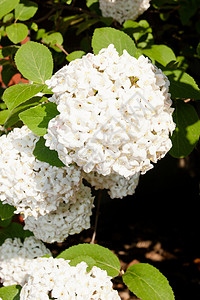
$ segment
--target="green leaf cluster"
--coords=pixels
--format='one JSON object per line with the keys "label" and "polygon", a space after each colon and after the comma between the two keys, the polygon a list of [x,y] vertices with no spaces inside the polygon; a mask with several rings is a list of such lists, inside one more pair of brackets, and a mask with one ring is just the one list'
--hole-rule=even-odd
{"label": "green leaf cluster", "polygon": [[3,21],[9,24],[5,27],[5,31],[9,40],[15,44],[17,44],[23,41],[28,35],[28,26],[25,24],[18,21],[26,21],[32,18],[35,14],[37,12],[38,6],[35,2],[27,0],[21,0],[19,3],[19,0],[1,0],[0,3],[0,20],[3,16],[4,17]]}

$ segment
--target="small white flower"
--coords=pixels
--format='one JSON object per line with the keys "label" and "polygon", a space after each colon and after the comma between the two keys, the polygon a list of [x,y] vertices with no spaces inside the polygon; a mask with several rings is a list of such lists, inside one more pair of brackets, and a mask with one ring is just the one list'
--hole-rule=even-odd
{"label": "small white flower", "polygon": [[150,6],[150,0],[99,0],[100,8],[104,17],[111,17],[116,20],[121,24],[125,21],[130,19],[134,20],[136,19],[147,10]]}
{"label": "small white flower", "polygon": [[173,110],[169,92],[169,81],[165,75],[145,57],[141,56],[137,59],[129,55],[125,49],[121,57],[111,43],[106,49],[102,49],[98,55],[88,54],[64,67],[55,74],[47,83],[54,93],[50,100],[57,103],[57,109],[61,113],[49,122],[47,133],[44,137],[46,141],[46,146],[57,151],[60,159],[66,164],[75,163],[87,173],[95,171],[104,176],[115,173],[125,177],[130,177],[139,172],[143,174],[153,167],[152,162],[155,163],[165,155],[172,146],[170,136],[175,127],[172,117]]}
{"label": "small white flower", "polygon": [[82,185],[80,189],[77,193],[76,198],[73,202],[65,203],[61,203],[56,210],[49,213],[44,216],[41,216],[36,219],[32,216],[25,218],[25,225],[24,229],[27,229],[33,232],[35,236],[45,242],[51,243],[55,242],[62,242],[66,239],[68,235],[72,235],[80,232],[84,229],[90,228],[90,217],[92,212],[94,197],[92,197],[90,188]]}
{"label": "small white flower", "polygon": [[34,260],[34,264],[32,264],[29,273],[30,274],[26,284],[23,287],[20,293],[20,300],[33,300],[37,299],[40,300],[54,298],[60,300],[69,299],[86,300],[90,299],[97,300],[119,300],[120,298],[117,292],[112,287],[111,277],[108,276],[106,271],[102,270],[94,266],[88,273],[87,269],[88,265],[84,262],[79,263],[77,266],[70,266],[68,261],[61,258],[60,259],[46,258],[41,258]]}
{"label": "small white flower", "polygon": [[96,190],[101,189],[107,189],[109,194],[111,198],[122,198],[127,196],[128,195],[133,195],[138,184],[139,180],[140,173],[137,173],[129,178],[126,178],[116,173],[111,174],[106,176],[101,175],[96,172],[91,172],[89,173],[83,173],[83,176]]}
{"label": "small white flower", "polygon": [[46,255],[51,255],[51,253],[41,241],[36,239],[36,238],[32,236],[25,238],[23,244],[19,238],[14,238],[13,240],[10,238],[6,239],[4,243],[0,247],[0,276],[2,284],[5,286],[16,284],[22,285],[25,283],[29,270],[34,258],[40,257]]}
{"label": "small white flower", "polygon": [[15,213],[23,213],[25,219],[28,215],[32,215],[36,218],[47,213],[54,210],[63,202],[67,203],[74,200],[76,193],[79,188],[81,181],[81,170],[74,166],[58,168],[60,167],[51,166],[47,163],[37,160],[33,154],[36,142],[40,139],[25,126],[21,128],[16,128],[6,136],[7,135],[0,136],[0,200],[16,207]]}

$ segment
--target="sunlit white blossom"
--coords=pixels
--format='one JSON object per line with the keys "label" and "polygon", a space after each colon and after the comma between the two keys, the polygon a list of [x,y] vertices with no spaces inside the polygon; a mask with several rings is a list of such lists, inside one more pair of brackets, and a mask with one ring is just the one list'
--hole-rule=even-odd
{"label": "sunlit white blossom", "polygon": [[23,287],[20,293],[20,300],[33,300],[38,299],[42,300],[51,299],[56,299],[60,300],[69,299],[86,300],[90,299],[97,300],[119,300],[120,298],[117,291],[113,290],[111,279],[107,274],[107,272],[95,266],[87,273],[87,265],[84,261],[76,265],[78,266],[70,266],[68,261],[61,258],[60,259],[46,258],[40,258],[33,261],[36,263],[32,264],[29,273],[29,278],[27,282]]}
{"label": "sunlit white blossom", "polygon": [[25,218],[29,215],[33,215],[36,219],[39,215],[43,215],[56,209],[63,200],[66,203],[74,200],[76,193],[79,188],[81,179],[81,173],[79,169],[74,166],[58,168],[60,167],[51,166],[47,163],[37,160],[33,154],[36,142],[40,139],[25,126],[21,128],[16,128],[7,135],[2,135],[0,138],[0,200],[16,207],[15,213],[23,213]]}
{"label": "sunlit white blossom", "polygon": [[71,235],[79,233],[84,229],[90,228],[90,217],[92,212],[94,197],[92,197],[90,188],[82,185],[78,193],[74,202],[65,203],[61,203],[59,207],[54,211],[49,213],[44,216],[41,216],[36,219],[32,216],[28,217],[25,221],[25,225],[24,229],[27,229],[33,232],[35,236],[45,242],[51,243],[55,242],[62,242],[66,239],[68,235]]}
{"label": "sunlit white blossom", "polygon": [[150,6],[150,0],[99,0],[100,8],[104,17],[111,17],[116,20],[121,24],[125,21],[130,19],[133,20],[137,19],[140,15],[144,13]]}
{"label": "sunlit white blossom", "polygon": [[175,127],[172,117],[173,110],[169,92],[169,81],[163,73],[146,58],[142,55],[137,59],[129,55],[125,49],[120,57],[112,44],[107,48],[101,50],[98,55],[88,54],[79,59],[75,60],[57,72],[51,79],[45,82],[54,93],[50,100],[57,103],[57,108],[60,113],[49,122],[47,133],[44,137],[46,141],[46,146],[57,151],[60,159],[67,165],[74,162],[87,173],[95,171],[105,176],[113,173],[117,173],[125,177],[130,177],[139,172],[143,174],[153,167],[152,162],[155,163],[169,151],[172,145],[170,135]]}
{"label": "sunlit white blossom", "polygon": [[25,282],[27,277],[27,273],[29,270],[34,258],[40,257],[46,255],[51,255],[51,253],[41,241],[36,239],[36,238],[32,236],[25,238],[23,244],[19,238],[14,238],[13,240],[10,238],[6,239],[4,243],[0,247],[0,276],[2,284],[5,286],[16,284],[23,285]]}

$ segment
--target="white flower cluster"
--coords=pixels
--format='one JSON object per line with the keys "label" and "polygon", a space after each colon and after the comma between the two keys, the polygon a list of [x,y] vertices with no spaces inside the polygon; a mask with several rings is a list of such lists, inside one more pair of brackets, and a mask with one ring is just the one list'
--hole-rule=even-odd
{"label": "white flower cluster", "polygon": [[33,154],[36,142],[40,139],[25,126],[21,128],[16,128],[7,135],[2,135],[0,138],[0,200],[16,207],[15,213],[23,213],[25,218],[29,215],[33,215],[36,219],[39,215],[43,215],[56,210],[60,203],[67,203],[75,200],[76,194],[79,188],[81,179],[81,171],[74,166],[59,168],[37,160]]}
{"label": "white flower cluster", "polygon": [[22,285],[25,283],[26,277],[34,258],[40,257],[46,255],[51,255],[51,253],[42,242],[36,239],[36,238],[32,236],[25,238],[23,244],[19,238],[14,238],[13,240],[10,238],[6,239],[4,243],[0,247],[0,275],[1,281],[5,287],[6,286],[14,284],[18,284]]}
{"label": "white flower cluster", "polygon": [[112,199],[115,198],[122,198],[127,196],[128,195],[133,195],[137,186],[139,181],[140,173],[137,173],[129,178],[125,178],[125,177],[115,173],[105,176],[101,175],[96,172],[92,172],[88,173],[84,173],[84,177],[96,190],[101,189],[107,189],[109,194]]}
{"label": "white flower cluster", "polygon": [[82,185],[76,197],[76,201],[67,204],[61,203],[57,210],[45,215],[46,216],[41,216],[36,219],[32,216],[25,218],[25,225],[24,229],[32,231],[37,238],[49,243],[58,242],[63,242],[68,235],[72,235],[80,232],[84,229],[90,228],[90,217],[92,212],[94,197],[92,197],[90,188]]}
{"label": "white flower cluster", "polygon": [[104,17],[111,17],[116,20],[121,24],[125,21],[130,19],[134,20],[136,19],[147,10],[150,6],[150,0],[99,0],[100,8]]}
{"label": "white flower cluster", "polygon": [[65,299],[90,300],[119,300],[120,298],[117,292],[113,290],[112,286],[111,277],[108,276],[106,271],[100,269],[94,266],[91,271],[87,272],[87,265],[84,261],[75,266],[70,266],[68,261],[61,258],[60,259],[46,258],[39,258],[34,261],[29,271],[29,277],[27,280],[20,293],[20,300],[34,300],[36,299],[41,300],[56,299],[60,300]]}
{"label": "white flower cluster", "polygon": [[129,55],[125,49],[121,57],[111,43],[106,49],[102,49],[98,55],[88,54],[79,59],[73,61],[58,71],[51,79],[45,82],[54,93],[50,100],[58,104],[57,109],[61,113],[49,122],[47,133],[44,137],[46,141],[46,146],[57,151],[60,159],[67,165],[74,162],[87,173],[95,171],[105,176],[116,172],[125,177],[129,177],[139,172],[144,173],[153,167],[151,162],[155,163],[167,153],[172,146],[169,135],[175,128],[172,117],[173,108],[171,108],[172,101],[168,92],[170,82],[165,75],[145,57],[141,56],[137,59]]}

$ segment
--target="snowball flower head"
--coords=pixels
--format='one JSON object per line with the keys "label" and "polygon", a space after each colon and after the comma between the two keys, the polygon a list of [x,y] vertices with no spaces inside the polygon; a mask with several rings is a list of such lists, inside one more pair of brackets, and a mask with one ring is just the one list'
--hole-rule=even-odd
{"label": "snowball flower head", "polygon": [[99,0],[100,8],[104,17],[111,17],[116,20],[121,24],[125,21],[130,19],[134,20],[136,19],[147,10],[150,6],[150,0]]}
{"label": "snowball flower head", "polygon": [[57,210],[49,213],[36,219],[32,216],[28,217],[25,221],[25,225],[24,229],[27,229],[33,232],[35,236],[45,242],[51,243],[55,242],[63,242],[68,235],[72,235],[80,232],[84,229],[90,228],[90,217],[92,212],[94,197],[92,197],[90,188],[82,185],[78,193],[77,194],[75,202],[65,203],[61,203]]}
{"label": "snowball flower head", "polygon": [[125,177],[129,177],[139,172],[144,173],[153,167],[151,162],[155,163],[167,153],[172,146],[169,135],[175,128],[172,117],[173,108],[171,108],[172,101],[168,92],[169,82],[165,75],[145,57],[141,56],[137,59],[129,55],[125,49],[121,57],[111,43],[106,49],[102,49],[98,55],[89,54],[73,61],[68,65],[59,70],[46,84],[51,88],[54,94],[49,100],[56,102],[60,114],[51,120],[48,125],[47,133],[44,137],[46,141],[46,146],[57,151],[60,159],[67,165],[74,162],[86,172],[96,171],[104,176],[115,172]]}
{"label": "snowball flower head", "polygon": [[85,300],[91,299],[96,300],[119,300],[120,298],[117,292],[113,290],[112,286],[111,277],[108,276],[106,271],[100,269],[94,266],[91,271],[87,272],[87,265],[84,261],[76,265],[78,266],[70,266],[68,261],[61,258],[59,259],[55,259],[51,258],[41,258],[34,260],[35,264],[32,264],[29,274],[29,278],[27,282],[23,287],[20,294],[20,300],[32,300],[39,299],[43,300],[50,299],[56,299],[60,300],[64,299]]}
{"label": "snowball flower head", "polygon": [[14,213],[23,213],[25,218],[29,215],[36,217],[43,215],[51,211],[56,209],[62,201],[67,203],[75,198],[75,195],[80,185],[81,173],[79,169],[73,166],[58,168],[60,167],[51,166],[47,163],[37,160],[33,154],[36,143],[40,138],[34,134],[25,125],[21,128],[16,128],[6,136],[5,134],[0,137],[0,200],[16,207],[17,209]]}
{"label": "snowball flower head", "polygon": [[14,238],[13,240],[10,238],[6,239],[0,247],[0,276],[2,284],[5,286],[16,284],[23,285],[26,279],[26,275],[34,258],[40,257],[46,255],[51,255],[51,253],[41,241],[36,239],[36,238],[32,236],[25,238],[24,243],[18,238]]}
{"label": "snowball flower head", "polygon": [[105,176],[101,175],[96,172],[92,172],[88,173],[83,173],[84,178],[97,190],[100,189],[107,189],[109,194],[112,199],[117,198],[122,198],[127,196],[128,195],[133,195],[138,184],[139,180],[140,173],[137,173],[129,178],[125,178],[125,177],[115,173]]}

